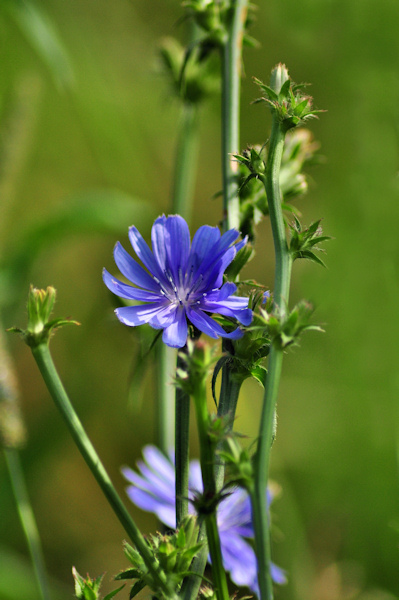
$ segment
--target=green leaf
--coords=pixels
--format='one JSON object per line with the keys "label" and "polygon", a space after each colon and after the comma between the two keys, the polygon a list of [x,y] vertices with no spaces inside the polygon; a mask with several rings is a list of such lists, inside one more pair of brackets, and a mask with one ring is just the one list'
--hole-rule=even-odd
{"label": "green leaf", "polygon": [[111,592],[104,597],[104,600],[110,600],[126,586],[123,585],[122,586]]}
{"label": "green leaf", "polygon": [[223,367],[230,359],[230,357],[226,355],[223,355],[218,361],[214,369],[212,377],[212,381],[211,385],[212,389],[212,395],[216,406],[217,408],[218,402],[216,396],[216,389],[215,391],[217,378],[220,371]]}
{"label": "green leaf", "polygon": [[298,256],[295,258],[304,258],[312,261],[326,268],[326,266],[324,262],[316,255],[312,252],[308,250],[305,250],[300,252]]}
{"label": "green leaf", "polygon": [[295,115],[300,116],[301,116],[304,110],[305,110],[309,103],[309,99],[306,98],[296,106],[294,107],[293,111]]}
{"label": "green leaf", "polygon": [[282,86],[280,91],[278,97],[280,101],[287,98],[289,94],[291,84],[291,80],[289,79],[287,79]]}
{"label": "green leaf", "polygon": [[254,76],[254,81],[261,89],[263,91],[268,95],[271,100],[277,101],[278,99],[278,94],[271,88],[255,77]]}
{"label": "green leaf", "polygon": [[28,0],[3,0],[2,6],[17,25],[23,34],[42,61],[47,67],[55,84],[59,88],[69,89],[73,86],[74,80],[74,74],[69,56],[53,22],[44,9],[43,3],[39,4],[34,3]]}
{"label": "green leaf", "polygon": [[141,578],[142,574],[139,570],[133,568],[129,568],[115,576],[114,579],[117,580],[133,579],[137,579]]}
{"label": "green leaf", "polygon": [[60,239],[77,234],[85,234],[110,233],[119,235],[127,233],[128,226],[135,224],[140,230],[149,227],[156,215],[155,211],[150,204],[117,190],[91,190],[66,199],[62,209],[49,214],[45,220],[41,219],[24,230],[15,238],[15,253],[4,257],[7,268],[5,274],[10,276],[10,297],[5,299],[12,303],[16,300],[12,297],[13,289],[18,289],[25,283],[32,265],[41,250],[52,244],[58,244]]}
{"label": "green leaf", "polygon": [[259,365],[251,369],[251,376],[253,377],[264,387],[266,386],[267,372],[266,368],[265,368],[260,365]]}
{"label": "green leaf", "polygon": [[147,584],[143,581],[137,581],[132,587],[130,591],[129,598],[130,600],[136,596],[146,585]]}

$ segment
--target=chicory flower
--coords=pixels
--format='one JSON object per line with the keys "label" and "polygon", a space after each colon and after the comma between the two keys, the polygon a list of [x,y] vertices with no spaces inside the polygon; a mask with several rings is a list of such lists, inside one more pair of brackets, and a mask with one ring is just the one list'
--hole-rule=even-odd
{"label": "chicory flower", "polygon": [[[236,585],[248,587],[259,596],[259,590],[257,578],[257,563],[255,553],[249,541],[254,539],[250,500],[246,491],[240,488],[236,488],[219,503],[217,511],[217,519],[224,567],[230,574],[231,579]],[[163,524],[174,529],[176,525],[175,512],[175,470],[172,460],[172,455],[169,460],[156,446],[148,445],[143,448],[144,461],[138,461],[139,474],[127,467],[122,469],[123,474],[130,484],[127,489],[127,494],[134,504],[143,510],[154,513]],[[195,492],[203,491],[200,463],[196,460],[191,460],[189,471],[189,498],[193,499]],[[284,584],[286,579],[284,571],[272,563],[271,568],[271,575],[274,582],[280,584]],[[271,495],[268,491],[267,503],[271,503]],[[194,508],[190,502],[189,511],[194,514]]]}
{"label": "chicory flower", "polygon": [[243,325],[249,325],[252,319],[252,312],[248,307],[248,298],[233,296],[237,289],[235,284],[228,282],[223,284],[223,273],[246,241],[234,244],[240,233],[233,229],[221,234],[217,227],[201,226],[190,243],[189,225],[178,215],[157,218],[151,231],[152,251],[134,225],[129,230],[129,238],[135,252],[147,270],[135,261],[118,242],[114,250],[115,261],[120,271],[135,287],[121,282],[104,269],[103,278],[106,285],[116,296],[144,303],[115,309],[116,314],[120,321],[129,326],[136,326],[146,323],[156,329],[163,329],[163,342],[168,346],[180,348],[186,344],[188,333],[187,319],[199,330],[213,338],[224,337],[237,340],[244,334],[239,327],[228,333],[214,320],[210,317],[209,313],[216,313],[235,319]]}

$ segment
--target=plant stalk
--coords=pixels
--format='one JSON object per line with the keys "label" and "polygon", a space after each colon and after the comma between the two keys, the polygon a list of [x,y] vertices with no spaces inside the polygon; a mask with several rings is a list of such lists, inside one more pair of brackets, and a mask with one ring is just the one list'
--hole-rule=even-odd
{"label": "plant stalk", "polygon": [[[178,528],[181,522],[188,514],[188,494],[189,472],[189,432],[190,410],[190,396],[179,388],[176,388],[175,447],[175,470],[176,474],[175,485],[176,517],[176,527]],[[182,360],[178,355],[177,362],[177,368],[181,367]]]}
{"label": "plant stalk", "polygon": [[29,499],[18,451],[12,448],[4,449],[4,453],[9,474],[22,527],[24,531],[33,565],[36,578],[40,594],[41,600],[50,600],[51,596],[39,533],[34,515]]}
{"label": "plant stalk", "polygon": [[116,491],[99,457],[85,431],[69,399],[57,372],[49,350],[48,344],[42,343],[31,349],[45,383],[57,407],[60,411],[79,450],[124,529],[140,553],[148,569],[159,587],[164,593],[166,597],[172,598],[176,595],[170,590],[165,573],[160,568],[141,533],[128,512]]}
{"label": "plant stalk", "polygon": [[[258,580],[262,600],[273,600],[273,591],[270,573],[271,554],[270,543],[270,526],[268,510],[266,499],[269,470],[270,455],[273,433],[273,425],[279,384],[282,370],[283,350],[273,343],[270,350],[268,365],[268,374],[264,396],[257,449],[254,459],[254,489],[251,496],[255,537],[255,548],[258,564]],[[281,161],[284,145],[285,133],[275,115],[273,119],[268,158],[266,168],[266,176],[263,180],[266,189],[275,251],[275,265],[274,309],[283,317],[286,313],[288,306],[292,259],[288,247],[281,203],[279,180]]]}
{"label": "plant stalk", "polygon": [[239,153],[240,147],[240,91],[242,64],[242,48],[244,29],[248,7],[248,0],[235,0],[228,38],[222,49],[221,63],[222,67],[222,169],[223,191],[223,231],[233,228],[239,229],[240,223],[238,184],[236,177],[238,165],[234,162],[233,155]]}
{"label": "plant stalk", "polygon": [[[208,425],[209,427],[209,415],[207,405],[205,380],[199,385],[198,385],[193,396],[196,412],[200,451],[200,459],[203,484],[203,497],[211,502],[215,499],[217,493],[214,469],[215,457],[213,445],[209,436]],[[226,574],[223,564],[218,527],[217,528],[216,503],[214,506],[205,512],[204,517],[209,548],[212,564],[212,573],[216,590],[216,595],[218,600],[229,600],[228,588]]]}

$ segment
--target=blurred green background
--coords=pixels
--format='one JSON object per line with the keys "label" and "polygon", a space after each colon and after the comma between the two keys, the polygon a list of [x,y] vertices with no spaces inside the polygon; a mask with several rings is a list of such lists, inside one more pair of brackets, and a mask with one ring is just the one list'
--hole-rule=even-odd
{"label": "blurred green background", "polygon": [[[325,270],[310,263],[294,265],[293,301],[306,297],[318,307],[314,319],[325,327],[326,334],[306,333],[299,347],[287,353],[280,395],[278,434],[272,457],[272,476],[282,490],[272,509],[275,527],[274,560],[288,571],[290,583],[275,594],[280,600],[390,600],[399,596],[398,410],[398,197],[399,3],[395,0],[283,0],[261,2],[251,34],[262,43],[260,49],[246,49],[242,99],[242,145],[265,142],[271,120],[264,106],[249,104],[258,95],[251,76],[267,81],[273,65],[285,61],[295,81],[310,81],[316,106],[329,110],[310,126],[327,160],[313,170],[309,195],[297,203],[306,224],[322,216],[324,232],[336,239],[329,244]],[[112,247],[118,238],[128,248],[127,227],[134,222],[147,237],[153,217],[169,209],[178,109],[156,67],[157,46],[162,35],[184,36],[184,26],[176,26],[181,13],[179,0],[43,0],[32,2],[0,0],[0,131],[1,139],[0,220],[4,265],[0,280],[4,327],[24,324],[28,285],[54,285],[58,291],[57,315],[75,317],[83,326],[63,330],[52,342],[53,353],[73,402],[120,493],[125,494],[119,466],[135,463],[144,444],[154,441],[154,371],[149,368],[141,392],[141,404],[133,411],[127,404],[128,381],[138,341],[134,332],[120,325],[113,316],[110,298],[100,277],[103,265],[113,271]],[[54,583],[54,599],[72,597],[71,566],[95,576],[106,571],[104,591],[113,589],[112,576],[126,565],[121,544],[124,534],[75,448],[40,379],[29,350],[15,337],[7,339],[15,360],[29,440],[21,455],[44,547],[46,561]],[[5,463],[0,455],[0,600],[38,599]],[[202,109],[198,176],[192,226],[220,221],[220,201],[211,198],[221,187],[219,144],[219,102],[217,96]],[[255,383],[246,382],[238,409],[237,427],[252,438],[256,435],[262,392]],[[272,287],[273,255],[268,222],[261,224],[256,256],[246,274]],[[156,520],[132,507],[132,512],[146,532],[154,529]]]}

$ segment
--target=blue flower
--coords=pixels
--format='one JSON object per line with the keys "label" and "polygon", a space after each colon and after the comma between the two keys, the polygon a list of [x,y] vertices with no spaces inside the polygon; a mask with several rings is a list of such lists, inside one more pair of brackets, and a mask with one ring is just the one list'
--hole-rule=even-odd
{"label": "blue flower", "polygon": [[[249,495],[243,490],[237,487],[232,493],[222,500],[218,507],[217,517],[223,561],[225,568],[230,574],[231,579],[236,585],[248,587],[259,596],[259,591],[257,579],[257,565],[255,553],[248,540],[252,540],[254,536]],[[136,506],[146,511],[154,513],[162,523],[171,528],[175,528],[175,471],[172,460],[167,458],[159,449],[152,445],[148,445],[143,448],[144,461],[138,461],[139,474],[127,467],[122,469],[122,473],[131,484],[127,489],[128,496]],[[203,490],[200,463],[193,459],[190,463],[189,478],[189,496],[191,500],[195,493]],[[271,574],[274,583],[283,584],[287,581],[284,571],[272,563]],[[271,503],[271,496],[269,491],[267,502]],[[195,512],[193,507],[190,503],[190,512]]]}
{"label": "blue flower", "polygon": [[189,229],[183,218],[177,215],[163,216],[156,219],[151,232],[152,252],[135,226],[129,229],[130,241],[136,254],[146,268],[148,272],[131,257],[118,242],[114,250],[115,261],[122,274],[137,287],[133,287],[121,282],[104,269],[103,274],[104,282],[111,292],[125,299],[143,302],[144,304],[119,308],[115,311],[120,321],[129,326],[136,326],[147,323],[156,329],[163,329],[163,342],[169,346],[179,348],[186,344],[188,332],[187,319],[199,330],[212,338],[225,337],[232,339],[239,339],[244,334],[239,327],[228,334],[208,313],[216,313],[233,318],[243,325],[249,325],[252,319],[252,312],[248,307],[248,299],[235,296],[236,286],[230,282],[223,284],[223,275],[226,268],[233,260],[238,250],[243,247],[245,241],[233,245],[239,235],[238,231],[232,229],[222,235],[217,227],[203,226],[196,232],[191,244]]}

